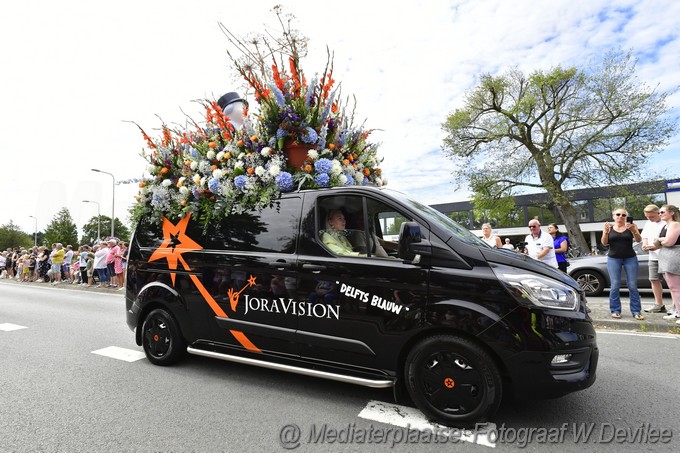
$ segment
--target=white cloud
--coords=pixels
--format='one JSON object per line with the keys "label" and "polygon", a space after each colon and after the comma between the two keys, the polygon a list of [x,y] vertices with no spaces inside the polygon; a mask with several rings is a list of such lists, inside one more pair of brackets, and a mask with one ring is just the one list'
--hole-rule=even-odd
{"label": "white cloud", "polygon": [[[160,123],[157,114],[169,123],[186,121],[181,110],[200,119],[199,108],[191,100],[219,95],[234,88],[235,75],[228,70],[227,43],[217,24],[222,21],[238,34],[262,30],[262,23],[274,23],[269,10],[274,3],[258,2],[123,0],[107,5],[79,0],[64,2],[37,0],[28,4],[16,2],[5,5],[0,21],[2,71],[0,125],[4,175],[0,180],[0,225],[12,219],[26,231],[33,231],[33,215],[38,216],[40,231],[64,205],[69,208],[79,226],[96,213],[96,206],[80,202],[84,199],[100,201],[102,213],[111,214],[111,178],[89,171],[93,167],[114,173],[118,180],[139,177],[146,167],[138,155],[145,143],[135,126],[122,120],[134,120],[151,133]],[[666,91],[677,85],[680,57],[679,25],[680,5],[672,1],[527,1],[432,1],[424,2],[348,0],[332,3],[303,0],[286,2],[286,9],[297,16],[299,26],[311,38],[310,57],[304,65],[309,76],[322,71],[326,44],[335,52],[335,78],[342,83],[344,95],[356,94],[358,118],[367,120],[367,126],[377,128],[373,138],[382,142],[383,169],[390,186],[429,203],[464,200],[466,191],[455,191],[450,176],[454,166],[440,151],[443,135],[441,124],[449,113],[461,105],[464,93],[475,85],[481,72],[500,73],[513,66],[528,71],[560,65],[581,65],[611,48],[633,49],[640,57],[639,76],[645,82]],[[116,214],[121,215],[132,201],[136,188],[129,185],[116,188]],[[678,139],[654,161],[655,168],[666,169],[665,160],[678,158]],[[675,108],[680,104],[679,94],[669,98]]]}

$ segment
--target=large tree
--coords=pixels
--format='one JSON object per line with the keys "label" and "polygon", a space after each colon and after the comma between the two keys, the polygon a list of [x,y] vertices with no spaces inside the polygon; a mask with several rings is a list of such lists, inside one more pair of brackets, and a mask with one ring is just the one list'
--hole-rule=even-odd
{"label": "large tree", "polygon": [[[83,235],[81,239],[81,244],[93,244],[98,237],[98,233],[101,237],[99,239],[107,238],[110,234],[111,228],[111,218],[103,215],[99,217],[93,215],[83,227]],[[114,229],[116,237],[124,241],[129,241],[130,235],[130,230],[117,218],[115,218]]]}
{"label": "large tree", "polygon": [[8,224],[0,226],[0,252],[10,247],[23,247],[27,248],[34,245],[34,236],[26,233],[19,229],[19,227],[10,220]]}
{"label": "large tree", "polygon": [[48,244],[55,243],[61,243],[65,246],[69,244],[74,246],[78,245],[78,233],[77,228],[67,208],[62,208],[55,216],[47,227],[44,234],[44,239]]}
{"label": "large tree", "polygon": [[565,189],[573,187],[589,187],[638,180],[649,170],[646,165],[650,156],[661,149],[676,130],[676,121],[667,117],[666,99],[671,93],[652,88],[640,82],[635,75],[636,63],[630,53],[612,52],[591,67],[582,69],[556,67],[548,71],[538,70],[527,76],[518,69],[513,69],[500,76],[482,75],[479,85],[466,94],[463,107],[454,111],[443,125],[446,135],[443,146],[444,152],[459,164],[452,175],[459,183],[469,183],[476,199],[503,200],[524,188],[542,188],[549,194],[573,241],[582,250],[589,250],[580,229],[575,209],[565,195]]}

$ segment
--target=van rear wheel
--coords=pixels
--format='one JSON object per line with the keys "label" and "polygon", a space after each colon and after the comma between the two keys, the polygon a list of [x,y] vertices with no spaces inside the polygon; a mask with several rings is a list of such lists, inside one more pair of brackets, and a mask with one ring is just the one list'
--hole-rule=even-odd
{"label": "van rear wheel", "polygon": [[142,342],[145,353],[149,361],[156,365],[166,366],[175,363],[183,356],[186,351],[186,343],[176,322],[172,316],[165,309],[155,309],[146,316],[142,328]]}
{"label": "van rear wheel", "polygon": [[411,397],[419,409],[430,419],[443,424],[462,427],[486,420],[498,409],[502,395],[502,386],[500,374],[492,358],[484,350],[474,343],[461,337],[446,335],[429,337],[415,346],[408,355],[405,366],[406,384]]}

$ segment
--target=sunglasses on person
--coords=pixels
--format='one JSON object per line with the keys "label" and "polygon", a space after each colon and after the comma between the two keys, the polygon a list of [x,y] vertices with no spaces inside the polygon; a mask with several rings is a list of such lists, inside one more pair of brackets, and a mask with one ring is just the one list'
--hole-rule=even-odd
{"label": "sunglasses on person", "polygon": [[615,216],[619,217],[620,216],[626,216],[629,214],[621,213],[615,213]]}
{"label": "sunglasses on person", "polygon": [[530,225],[527,227],[532,228],[539,228],[539,226],[537,225]]}
{"label": "sunglasses on person", "polygon": [[659,214],[663,214],[667,212],[664,210],[659,210],[658,212]]}

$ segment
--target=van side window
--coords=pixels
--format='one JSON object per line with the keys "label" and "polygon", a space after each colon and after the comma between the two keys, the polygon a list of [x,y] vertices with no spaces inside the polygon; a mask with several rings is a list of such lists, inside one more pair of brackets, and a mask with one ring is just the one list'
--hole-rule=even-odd
{"label": "van side window", "polygon": [[[409,219],[395,211],[392,207],[373,199],[360,196],[341,195],[320,198],[318,204],[318,239],[330,251],[334,254],[344,256],[354,256],[378,258],[394,258],[398,249],[397,239],[400,224]],[[389,237],[385,237],[387,232],[393,231],[397,231]]]}
{"label": "van side window", "polygon": [[276,202],[272,208],[264,208],[260,211],[255,210],[250,212],[230,215],[214,227],[209,227],[206,248],[220,250],[257,251],[283,253],[295,253],[297,233],[299,227],[301,211],[301,197],[289,197]]}

